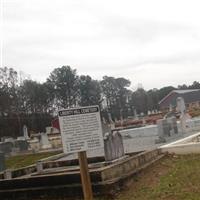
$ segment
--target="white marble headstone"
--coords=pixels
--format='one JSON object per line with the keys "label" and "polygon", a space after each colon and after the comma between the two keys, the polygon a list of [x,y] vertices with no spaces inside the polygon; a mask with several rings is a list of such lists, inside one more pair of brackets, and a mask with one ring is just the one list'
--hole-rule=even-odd
{"label": "white marble headstone", "polygon": [[138,115],[136,109],[134,109],[134,117],[137,121],[138,118]]}
{"label": "white marble headstone", "polygon": [[184,100],[182,97],[178,97],[177,100],[177,111],[181,113],[180,117],[180,121],[182,132],[185,133],[187,132],[187,127],[186,120],[190,119],[191,118],[189,114],[187,113],[186,112],[186,108]]}
{"label": "white marble headstone", "polygon": [[176,101],[177,101],[177,111],[181,113],[182,115],[186,110],[186,108],[184,100],[182,97],[178,97]]}
{"label": "white marble headstone", "polygon": [[29,139],[28,130],[26,125],[24,125],[23,128],[23,135],[25,139],[25,140]]}
{"label": "white marble headstone", "polygon": [[41,148],[44,149],[51,148],[51,145],[48,139],[48,135],[45,133],[40,133],[41,139],[40,140]]}

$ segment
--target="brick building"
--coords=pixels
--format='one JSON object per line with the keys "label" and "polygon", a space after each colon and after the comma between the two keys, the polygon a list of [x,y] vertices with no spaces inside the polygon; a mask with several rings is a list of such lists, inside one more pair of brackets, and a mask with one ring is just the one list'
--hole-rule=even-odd
{"label": "brick building", "polygon": [[162,99],[159,103],[160,110],[168,110],[171,108],[169,107],[175,108],[176,106],[176,99],[179,97],[183,97],[187,108],[190,109],[196,107],[200,107],[200,89],[188,89],[186,90],[174,90],[172,91]]}

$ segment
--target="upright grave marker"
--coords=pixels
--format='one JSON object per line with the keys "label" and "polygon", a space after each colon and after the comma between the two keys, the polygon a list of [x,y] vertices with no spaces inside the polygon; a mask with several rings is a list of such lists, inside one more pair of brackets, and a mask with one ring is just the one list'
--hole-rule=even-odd
{"label": "upright grave marker", "polygon": [[103,144],[103,139],[101,123],[99,108],[98,106],[91,106],[89,107],[85,107],[68,109],[60,110],[58,114],[59,114],[59,119],[63,148],[65,153],[73,153],[77,152],[79,157],[80,170],[84,196],[85,200],[93,200],[92,194],[92,190],[91,185],[88,168],[87,160],[86,151],[98,148],[103,148],[104,142]]}

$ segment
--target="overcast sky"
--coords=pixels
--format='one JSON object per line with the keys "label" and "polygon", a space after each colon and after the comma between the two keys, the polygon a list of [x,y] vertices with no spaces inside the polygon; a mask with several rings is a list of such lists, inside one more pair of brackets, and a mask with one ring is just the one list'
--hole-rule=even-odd
{"label": "overcast sky", "polygon": [[19,71],[23,71],[27,74],[31,75],[32,80],[45,81],[53,69],[65,65],[69,65],[73,68],[77,69],[79,75],[83,74],[87,74],[96,79],[100,79],[105,75],[117,77],[123,76],[131,81],[134,89],[140,82],[145,89],[158,88],[168,85],[176,86],[183,83],[190,84],[194,81],[200,81],[200,4],[198,0],[133,0],[120,0],[122,1],[112,0],[5,0],[1,0],[1,67],[4,66],[12,67]]}

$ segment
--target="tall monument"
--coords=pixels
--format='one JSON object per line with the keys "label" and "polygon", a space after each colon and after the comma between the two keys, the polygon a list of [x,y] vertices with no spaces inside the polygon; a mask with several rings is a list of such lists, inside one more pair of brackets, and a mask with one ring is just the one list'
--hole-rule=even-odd
{"label": "tall monument", "polygon": [[180,121],[182,132],[185,133],[187,132],[186,120],[190,119],[191,118],[189,114],[186,112],[186,108],[184,100],[182,97],[178,97],[176,101],[177,102],[177,106],[176,109],[178,113],[179,111],[180,115]]}

